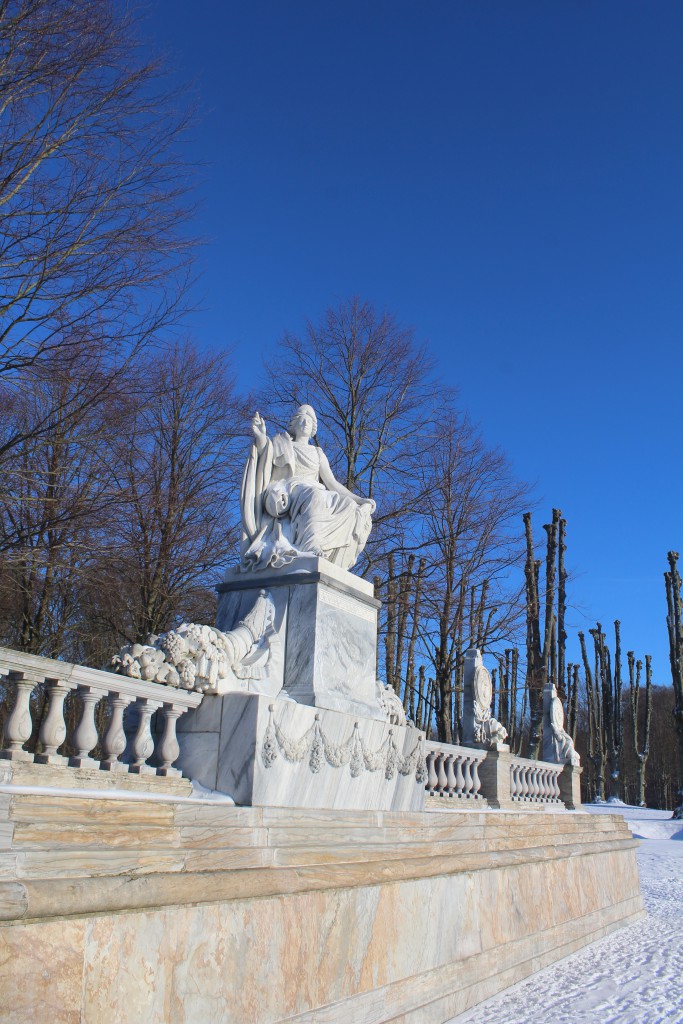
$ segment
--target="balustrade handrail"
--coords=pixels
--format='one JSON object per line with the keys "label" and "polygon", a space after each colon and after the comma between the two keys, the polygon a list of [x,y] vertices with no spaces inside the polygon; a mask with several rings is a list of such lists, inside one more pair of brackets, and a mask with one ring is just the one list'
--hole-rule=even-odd
{"label": "balustrade handrail", "polygon": [[485,759],[487,755],[487,750],[482,748],[468,747],[460,745],[450,744],[445,742],[430,740],[425,740],[425,751],[427,752],[431,750],[442,751],[448,754],[451,754],[476,758],[477,762]]}
{"label": "balustrade handrail", "polygon": [[146,697],[152,700],[176,704],[188,710],[199,705],[203,695],[197,692],[171,687],[161,684],[133,678],[108,671],[0,647],[0,675],[6,675],[8,671],[23,672],[29,676],[35,673],[39,682],[49,679],[57,679],[72,686],[90,685],[102,690],[115,691],[134,698]]}
{"label": "balustrade handrail", "polygon": [[536,760],[513,755],[510,761],[510,796],[513,801],[521,803],[562,804],[559,778],[565,765],[552,762]]}
{"label": "balustrade handrail", "polygon": [[562,771],[565,766],[564,763],[546,761],[538,759],[534,759],[526,758],[516,754],[512,754],[511,757],[512,763],[551,769],[555,770],[559,775]]}

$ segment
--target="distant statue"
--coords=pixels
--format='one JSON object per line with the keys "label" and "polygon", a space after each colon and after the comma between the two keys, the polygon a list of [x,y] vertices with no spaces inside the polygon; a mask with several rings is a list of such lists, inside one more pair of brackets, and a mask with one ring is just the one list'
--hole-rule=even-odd
{"label": "distant statue", "polygon": [[300,555],[312,555],[323,557],[344,569],[350,569],[356,562],[366,543],[372,527],[371,516],[376,507],[374,501],[354,494],[335,479],[324,452],[310,442],[317,432],[317,417],[311,406],[302,404],[291,419],[287,432],[268,438],[265,422],[257,411],[251,422],[254,440],[244,472],[241,494],[242,534],[242,569],[279,568]]}
{"label": "distant statue", "polygon": [[547,740],[544,733],[544,759],[557,763],[567,763],[577,767],[580,765],[580,757],[575,749],[574,742],[564,728],[565,717],[562,702],[557,693],[556,686],[549,684],[547,698],[546,720],[544,724],[544,731],[547,725],[549,732]]}
{"label": "distant statue", "polygon": [[471,648],[465,654],[463,714],[462,724],[464,745],[479,745],[490,749],[509,750],[505,743],[508,733],[504,726],[490,715],[493,692],[491,675],[483,664],[481,653],[477,648]]}

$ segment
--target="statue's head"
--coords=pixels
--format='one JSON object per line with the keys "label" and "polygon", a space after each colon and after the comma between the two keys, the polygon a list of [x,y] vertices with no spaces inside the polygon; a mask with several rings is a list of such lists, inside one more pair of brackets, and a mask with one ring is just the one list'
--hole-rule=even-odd
{"label": "statue's head", "polygon": [[309,405],[305,404],[300,406],[292,417],[287,428],[290,435],[294,438],[298,432],[300,432],[306,419],[310,420],[311,424],[310,438],[316,435],[317,429],[317,419],[314,409]]}

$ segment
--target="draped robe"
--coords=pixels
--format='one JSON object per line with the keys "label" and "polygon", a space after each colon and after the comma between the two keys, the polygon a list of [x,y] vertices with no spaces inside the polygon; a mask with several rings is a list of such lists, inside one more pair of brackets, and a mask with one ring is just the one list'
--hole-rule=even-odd
{"label": "draped robe", "polygon": [[293,441],[289,434],[279,434],[268,440],[260,455],[253,443],[244,471],[241,493],[242,528],[242,569],[277,568],[304,554],[321,556],[345,569],[351,568],[365,545],[371,529],[370,505],[358,505],[352,496],[328,489],[320,480],[320,449],[305,442]]}

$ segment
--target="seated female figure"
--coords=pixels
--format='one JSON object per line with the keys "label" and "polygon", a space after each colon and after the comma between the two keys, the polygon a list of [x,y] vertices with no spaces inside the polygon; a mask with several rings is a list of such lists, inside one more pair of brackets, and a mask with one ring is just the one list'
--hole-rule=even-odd
{"label": "seated female figure", "polygon": [[371,516],[375,509],[375,501],[354,494],[335,479],[325,454],[310,442],[317,429],[317,420],[314,410],[307,404],[298,408],[285,433],[268,438],[264,421],[257,411],[251,422],[254,441],[244,472],[241,495],[242,527],[242,567],[256,569],[281,566],[304,554],[323,557],[347,570],[353,566],[364,547],[372,527]]}

